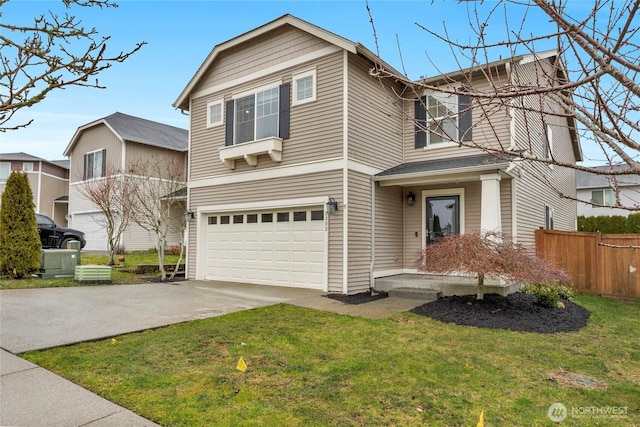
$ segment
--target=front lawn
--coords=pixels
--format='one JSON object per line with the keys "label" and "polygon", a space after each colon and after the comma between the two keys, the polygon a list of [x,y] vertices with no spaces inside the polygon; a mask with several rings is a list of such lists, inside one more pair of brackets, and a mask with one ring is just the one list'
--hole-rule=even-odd
{"label": "front lawn", "polygon": [[[411,313],[401,313],[385,319],[371,320],[306,309],[283,304],[88,343],[24,354],[26,358],[164,426],[284,425],[289,426],[425,425],[434,426],[476,426],[482,410],[486,426],[552,426],[547,412],[552,403],[561,402],[570,413],[562,426],[600,425],[605,426],[640,425],[640,303],[611,300],[589,295],[577,295],[574,300],[592,312],[588,326],[578,332],[551,334],[523,333],[446,324]],[[562,382],[566,373],[580,374],[607,384],[607,389],[583,388]],[[249,368],[243,373],[235,368],[241,356]],[[589,407],[609,412],[598,415]]]}
{"label": "front lawn", "polygon": [[[125,254],[125,261],[113,267],[112,272],[112,284],[127,284],[140,283],[146,277],[153,276],[157,276],[160,274],[147,274],[143,275],[131,273],[125,270],[129,270],[140,264],[158,264],[156,252],[147,251],[145,252],[134,252]],[[9,279],[0,275],[0,290],[9,289],[20,289],[77,286],[86,286],[77,282],[72,278],[62,278],[44,279],[36,277],[26,277],[22,279]],[[81,253],[81,265],[106,265],[110,258],[106,255],[87,254]],[[177,262],[178,256],[167,254],[165,256],[165,263],[172,264]],[[170,272],[166,275],[170,276]]]}

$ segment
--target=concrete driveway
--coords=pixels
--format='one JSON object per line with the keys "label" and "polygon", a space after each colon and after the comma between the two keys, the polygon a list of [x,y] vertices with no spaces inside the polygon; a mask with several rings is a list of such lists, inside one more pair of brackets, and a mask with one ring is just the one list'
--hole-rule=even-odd
{"label": "concrete driveway", "polygon": [[154,284],[35,289],[31,290],[0,290],[0,425],[27,426],[92,426],[96,427],[153,426],[157,425],[71,382],[14,355],[25,351],[47,348],[117,335],[192,320],[227,314],[232,312],[285,302],[324,304],[320,291],[239,284],[188,281],[172,284]]}
{"label": "concrete driveway", "polygon": [[312,290],[231,283],[186,281],[173,284],[156,283],[136,285],[98,286],[20,290],[4,290],[0,292],[0,348],[15,354],[31,350],[43,349],[158,327],[191,320],[211,317],[284,302],[317,298],[323,293]]}

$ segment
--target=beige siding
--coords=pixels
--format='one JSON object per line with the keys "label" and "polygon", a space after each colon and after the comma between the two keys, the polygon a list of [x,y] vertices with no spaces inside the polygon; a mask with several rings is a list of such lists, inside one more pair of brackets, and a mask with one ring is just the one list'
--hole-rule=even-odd
{"label": "beige siding", "polygon": [[[40,212],[52,218],[54,217],[54,200],[62,196],[68,195],[68,180],[60,178],[48,176],[43,174],[41,178],[40,199]],[[63,218],[55,218],[58,224],[62,225],[67,221]]]}
{"label": "beige siding", "polygon": [[[503,147],[507,150],[511,145],[510,125],[510,118],[509,113],[506,109],[494,104],[489,104],[474,97],[472,120],[473,129],[472,133],[474,146],[483,147]],[[412,120],[407,120],[404,131],[404,162],[411,162],[458,157],[481,154],[481,150],[477,148],[460,147],[456,145],[441,147],[436,146],[424,148],[415,148],[415,127]],[[482,91],[490,89],[490,84],[485,78],[479,78],[473,82],[472,91]],[[411,99],[405,102],[405,109],[408,118],[414,118],[414,100]],[[507,80],[504,71],[499,77],[495,76],[495,84],[500,84],[502,79]]]}
{"label": "beige siding", "polygon": [[[190,188],[189,208],[195,212],[199,207],[248,202],[263,202],[267,201],[311,197],[333,197],[342,207],[342,171],[335,171],[291,177],[209,187]],[[329,291],[334,292],[342,292],[342,283],[343,245],[342,234],[343,212],[341,208],[337,213],[328,217],[329,231]],[[196,222],[192,222],[189,229],[188,266],[188,277],[194,278],[196,270],[196,250],[197,240],[199,236]],[[238,195],[246,195],[245,199]]]}
{"label": "beige siding", "polygon": [[102,149],[106,149],[106,170],[118,170],[121,168],[122,150],[122,145],[118,137],[103,124],[99,124],[91,128],[84,130],[76,143],[70,153],[71,164],[70,167],[70,183],[83,180],[84,158],[84,154],[90,152]]}
{"label": "beige siding", "polygon": [[[133,165],[156,160],[165,162],[165,161],[170,159],[171,162],[176,162],[177,165],[186,172],[186,153],[148,145],[131,142],[127,142],[125,150],[125,170],[129,170]],[[185,180],[185,176],[181,175],[180,180]]]}
{"label": "beige siding", "polygon": [[350,171],[348,180],[349,200],[347,205],[349,225],[348,232],[348,275],[349,293],[356,293],[366,291],[371,287],[370,272],[372,258],[372,228],[371,221],[372,217],[371,180],[369,175]]}
{"label": "beige siding", "polygon": [[[551,167],[540,163],[523,163],[521,177],[517,180],[516,203],[517,233],[519,242],[531,246],[535,244],[534,231],[545,226],[545,205],[554,209],[554,228],[558,230],[575,230],[577,206],[576,202],[560,197],[559,193],[572,197],[576,195],[574,170],[555,166]],[[539,113],[515,111],[516,140],[518,147],[526,149],[538,156],[543,157],[543,142],[547,124],[551,125],[553,136],[553,157],[562,162],[575,162],[575,158],[566,119],[549,115],[542,117]],[[529,63],[515,68],[514,74],[522,84],[546,84],[539,78],[540,72],[536,72],[536,63]],[[558,106],[553,103],[550,97],[546,96],[541,99],[537,97],[530,97],[524,101],[532,108],[559,112]],[[545,61],[538,66],[549,68],[549,63]]]}
{"label": "beige siding", "polygon": [[219,85],[282,63],[329,46],[329,43],[291,26],[284,26],[264,34],[257,38],[222,52],[214,64],[215,72],[209,74],[195,90],[197,91]]}
{"label": "beige siding", "polygon": [[[191,124],[191,161],[190,180],[231,173],[233,174],[332,158],[342,157],[342,149],[343,133],[342,129],[343,115],[342,95],[343,77],[343,61],[341,53],[335,53],[322,58],[314,62],[281,71],[256,81],[233,87],[226,91],[209,95],[192,101],[190,116]],[[242,92],[276,81],[291,82],[292,75],[312,68],[316,68],[317,84],[317,100],[313,102],[292,106],[290,111],[290,138],[283,140],[282,162],[274,162],[266,154],[259,157],[258,165],[254,167],[250,166],[243,160],[236,161],[236,167],[232,172],[219,159],[219,149],[225,146],[225,125],[206,128],[206,104],[217,99],[231,100],[233,93]],[[217,67],[214,67],[213,73],[217,73]]]}
{"label": "beige siding", "polygon": [[403,243],[403,206],[405,206],[404,195],[401,187],[394,186],[390,187],[376,187],[375,192],[376,201],[375,226],[375,271],[402,269],[404,261]]}
{"label": "beige siding", "polygon": [[390,86],[386,80],[383,85],[379,80],[369,76],[370,63],[362,58],[349,54],[348,95],[348,112],[349,158],[382,169],[387,169],[396,165],[402,163],[402,103],[397,94],[401,93],[400,85]]}

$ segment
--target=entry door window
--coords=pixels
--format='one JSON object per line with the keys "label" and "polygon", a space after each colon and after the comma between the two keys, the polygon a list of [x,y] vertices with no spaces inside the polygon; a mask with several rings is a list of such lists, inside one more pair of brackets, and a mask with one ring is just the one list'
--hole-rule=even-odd
{"label": "entry door window", "polygon": [[459,196],[449,196],[427,197],[426,200],[426,222],[427,226],[426,235],[426,244],[435,243],[451,235],[460,233],[460,209]]}

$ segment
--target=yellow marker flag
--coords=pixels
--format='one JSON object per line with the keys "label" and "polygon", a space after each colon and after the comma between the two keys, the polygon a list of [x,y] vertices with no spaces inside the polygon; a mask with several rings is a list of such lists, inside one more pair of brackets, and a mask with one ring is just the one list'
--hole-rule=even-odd
{"label": "yellow marker flag", "polygon": [[476,427],[484,427],[484,411],[481,411],[480,418],[478,422]]}
{"label": "yellow marker flag", "polygon": [[242,356],[240,358],[237,364],[236,369],[240,371],[245,372],[247,368],[247,366]]}

